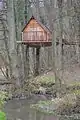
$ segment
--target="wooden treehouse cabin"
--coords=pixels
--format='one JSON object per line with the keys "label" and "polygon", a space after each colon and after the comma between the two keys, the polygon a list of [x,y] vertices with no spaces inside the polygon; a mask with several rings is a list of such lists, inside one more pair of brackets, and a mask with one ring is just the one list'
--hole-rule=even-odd
{"label": "wooden treehouse cabin", "polygon": [[44,46],[43,47],[51,46],[52,44],[51,35],[51,31],[40,22],[39,22],[33,15],[27,24],[26,24],[22,31],[22,41],[18,41],[17,43],[20,43],[25,45],[29,48],[30,47],[35,47],[36,49],[36,70],[34,71],[38,72],[39,66],[39,59],[40,47]]}
{"label": "wooden treehouse cabin", "polygon": [[26,24],[22,31],[22,41],[18,41],[18,43],[26,44],[32,47],[33,45],[33,47],[36,46],[34,47],[39,46],[51,46],[52,43],[51,38],[51,31],[40,22],[34,17],[32,16],[28,23]]}

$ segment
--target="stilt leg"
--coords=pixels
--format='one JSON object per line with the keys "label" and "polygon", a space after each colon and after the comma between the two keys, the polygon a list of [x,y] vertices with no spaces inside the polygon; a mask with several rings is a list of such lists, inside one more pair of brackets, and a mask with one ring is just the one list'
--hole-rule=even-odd
{"label": "stilt leg", "polygon": [[39,68],[40,62],[39,64],[40,60],[39,62],[40,52],[40,47],[37,47],[36,50],[36,59],[35,72],[35,76],[38,76],[39,74]]}

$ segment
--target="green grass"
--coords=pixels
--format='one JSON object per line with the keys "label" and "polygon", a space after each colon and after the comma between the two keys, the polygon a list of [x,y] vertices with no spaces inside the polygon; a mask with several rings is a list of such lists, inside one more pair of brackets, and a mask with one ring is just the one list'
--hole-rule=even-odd
{"label": "green grass", "polygon": [[6,120],[6,114],[5,113],[1,111],[2,110],[5,103],[5,99],[9,98],[8,97],[8,96],[7,92],[1,91],[0,90],[0,120]]}
{"label": "green grass", "polygon": [[0,120],[6,120],[6,116],[4,112],[0,111]]}

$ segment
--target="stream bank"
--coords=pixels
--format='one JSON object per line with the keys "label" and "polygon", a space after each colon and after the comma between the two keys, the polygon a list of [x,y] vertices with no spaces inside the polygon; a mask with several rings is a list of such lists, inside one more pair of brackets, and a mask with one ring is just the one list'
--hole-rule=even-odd
{"label": "stream bank", "polygon": [[[33,106],[37,105],[37,110],[36,111],[36,106],[35,109],[36,112],[38,110],[40,113],[42,110],[44,114],[44,108],[46,109],[48,113],[54,113],[55,107],[57,108],[57,114],[60,114],[62,116],[66,116],[64,115],[70,116],[71,113],[78,114],[80,113],[80,96],[79,98],[80,94],[80,86],[79,82],[78,84],[67,85],[69,86],[62,85],[62,88],[60,89],[61,95],[61,97],[59,98],[56,97],[56,88],[54,75],[49,73],[49,74],[42,76],[37,77],[34,79],[30,79],[26,81],[24,87],[22,88],[18,88],[17,90],[17,88],[12,91],[13,94],[9,94],[9,99],[7,99],[13,103],[13,101],[18,101],[16,102],[23,101],[35,101]],[[41,100],[43,102],[38,102]],[[30,109],[34,109],[34,108],[30,108]],[[27,104],[26,102],[25,106]],[[30,104],[29,108],[31,106]],[[55,102],[56,104],[53,103]],[[46,108],[45,106],[46,104]]]}
{"label": "stream bank", "polygon": [[71,116],[66,115],[62,115],[60,116],[51,114],[47,114],[43,112],[41,112],[37,110],[31,108],[30,106],[35,103],[37,102],[33,100],[11,100],[9,101],[5,104],[4,109],[5,112],[8,120],[80,120],[80,115],[79,114],[75,114]]}

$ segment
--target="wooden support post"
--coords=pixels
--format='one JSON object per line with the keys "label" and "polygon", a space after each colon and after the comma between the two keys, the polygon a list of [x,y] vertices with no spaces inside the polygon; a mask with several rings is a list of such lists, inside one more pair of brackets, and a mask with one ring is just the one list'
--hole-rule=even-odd
{"label": "wooden support post", "polygon": [[34,47],[33,46],[32,52],[33,58],[32,56],[33,60],[33,77],[35,74],[35,63],[36,62],[35,58],[36,60],[35,56],[35,52],[36,48]]}
{"label": "wooden support post", "polygon": [[6,72],[7,80],[9,77],[9,71],[7,66],[6,68]]}
{"label": "wooden support post", "polygon": [[39,62],[40,54],[40,47],[37,47],[36,50],[36,60],[35,71],[34,76],[38,76],[39,74],[39,66],[40,62],[39,64],[40,60]]}
{"label": "wooden support post", "polygon": [[26,79],[30,78],[29,77],[29,45],[27,45],[26,48],[26,69],[27,67],[26,75]]}
{"label": "wooden support post", "polygon": [[19,50],[20,52],[20,44],[17,44],[17,65],[18,77],[17,82],[16,83],[18,84],[16,84],[18,88],[21,88],[22,75],[21,66],[21,58]]}

